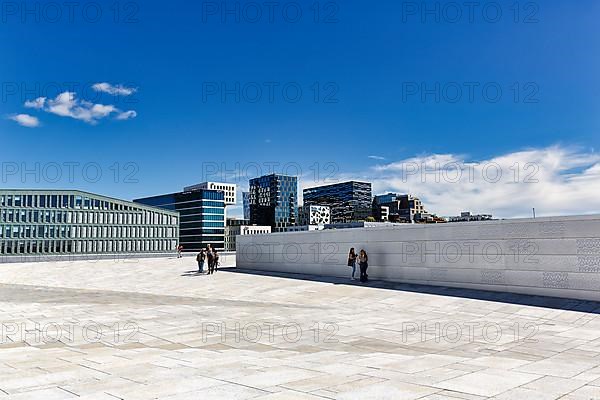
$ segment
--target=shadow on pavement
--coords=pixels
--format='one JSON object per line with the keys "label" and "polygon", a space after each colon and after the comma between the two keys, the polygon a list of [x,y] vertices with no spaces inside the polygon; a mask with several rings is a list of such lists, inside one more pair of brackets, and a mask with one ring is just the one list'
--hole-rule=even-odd
{"label": "shadow on pavement", "polygon": [[467,289],[411,284],[371,280],[367,283],[361,283],[357,281],[352,281],[348,278],[341,278],[267,271],[261,271],[238,268],[224,268],[223,272],[277,277],[289,279],[327,283],[338,285],[359,286],[365,286],[371,288],[437,295],[460,298],[498,302],[517,305],[529,306],[600,314],[600,302],[519,294],[504,292],[497,292]]}

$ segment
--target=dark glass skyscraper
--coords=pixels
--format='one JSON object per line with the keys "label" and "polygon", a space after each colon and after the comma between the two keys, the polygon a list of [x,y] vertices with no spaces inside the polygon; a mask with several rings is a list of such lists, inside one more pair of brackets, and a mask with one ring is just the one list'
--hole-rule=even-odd
{"label": "dark glass skyscraper", "polygon": [[271,226],[273,232],[284,232],[286,227],[294,225],[297,217],[297,177],[273,174],[257,178],[250,180],[249,200],[250,210],[250,220],[251,224],[266,226]]}
{"label": "dark glass skyscraper", "polygon": [[371,216],[372,206],[372,188],[370,183],[351,181],[342,183],[305,189],[303,190],[304,206],[316,205],[327,206],[331,207],[331,219],[332,223],[345,223],[364,220]]}
{"label": "dark glass skyscraper", "polygon": [[174,211],[178,211],[180,216],[180,226],[179,231],[180,243],[186,252],[196,252],[210,244],[213,248],[224,249],[225,219],[225,195],[223,191],[207,190],[200,189],[192,191],[168,194],[134,200],[135,202]]}

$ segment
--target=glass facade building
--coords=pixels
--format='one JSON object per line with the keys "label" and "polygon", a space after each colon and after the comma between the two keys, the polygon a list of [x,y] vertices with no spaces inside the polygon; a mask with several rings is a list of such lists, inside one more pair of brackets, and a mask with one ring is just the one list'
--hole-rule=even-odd
{"label": "glass facade building", "polygon": [[352,181],[342,183],[305,189],[303,192],[304,206],[318,205],[331,207],[331,223],[347,223],[357,221],[362,221],[371,216],[372,212],[372,188],[370,183]]}
{"label": "glass facade building", "polygon": [[382,220],[383,218],[382,208],[385,208],[386,219],[392,222],[401,222],[412,223],[417,219],[416,217],[422,214],[428,214],[424,207],[424,206],[420,199],[408,194],[403,194],[389,193],[387,194],[375,196],[373,203],[373,215],[376,220]]}
{"label": "glass facade building", "polygon": [[243,218],[247,220],[250,220],[250,213],[249,192],[244,192],[242,193],[243,201]]}
{"label": "glass facade building", "polygon": [[250,221],[252,225],[271,226],[273,232],[285,232],[285,228],[289,226],[295,225],[297,217],[297,202],[298,194],[297,177],[273,174],[264,176],[250,180],[249,200],[250,214]]}
{"label": "glass facade building", "polygon": [[173,211],[180,212],[179,240],[184,252],[198,252],[209,244],[215,249],[224,249],[225,221],[225,195],[223,191],[198,189],[200,190],[186,191],[133,200],[136,202]]}
{"label": "glass facade building", "polygon": [[79,254],[149,253],[171,252],[177,250],[179,218],[177,213],[80,191],[6,190],[0,190],[0,255]]}

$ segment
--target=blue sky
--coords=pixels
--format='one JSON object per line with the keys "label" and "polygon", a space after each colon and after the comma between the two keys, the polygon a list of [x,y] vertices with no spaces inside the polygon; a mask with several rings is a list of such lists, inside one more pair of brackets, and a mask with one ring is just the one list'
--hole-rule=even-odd
{"label": "blue sky", "polygon": [[[552,160],[558,154],[587,158],[588,164],[569,165],[568,173],[595,172],[600,123],[600,56],[597,25],[600,3],[594,0],[522,2],[516,14],[513,1],[484,2],[471,13],[464,3],[380,1],[373,5],[363,1],[346,0],[333,2],[281,2],[271,10],[261,2],[143,1],[118,3],[118,15],[109,3],[80,2],[71,15],[63,7],[61,19],[42,2],[23,16],[20,9],[1,9],[0,36],[2,89],[0,129],[3,187],[77,188],[128,199],[177,190],[203,179],[203,169],[216,163],[230,170],[243,168],[237,183],[247,184],[248,163],[258,163],[267,172],[269,162],[300,166],[303,176],[313,176],[316,164],[321,169],[319,179],[331,173],[337,178],[377,179],[378,172],[400,161],[447,154],[465,161],[484,161],[517,154],[522,150],[540,151]],[[428,188],[420,190],[419,183],[393,185],[388,181],[376,185],[376,190],[409,190],[438,204]],[[592,193],[584,193],[585,208],[576,210],[549,206],[548,213],[600,211]],[[59,93],[72,92],[67,110],[56,109]],[[40,177],[20,174],[24,168],[34,169],[37,162],[43,170]],[[551,181],[569,179],[559,167],[548,176]],[[71,183],[64,163],[79,162]],[[498,206],[496,210],[507,216],[521,215],[522,211]],[[240,19],[219,9],[224,4],[230,9],[240,6]],[[118,87],[135,89],[130,95],[105,93]],[[43,107],[25,107],[25,102],[46,97]],[[46,179],[53,176],[54,162],[61,166],[62,179]],[[93,105],[102,105],[95,117],[88,117]],[[532,190],[528,201],[535,202],[540,190]],[[106,83],[105,91],[92,89],[98,83]],[[423,6],[440,11],[423,15]],[[263,12],[260,20],[253,22],[256,10]],[[94,165],[85,174],[81,169],[90,162]],[[103,177],[88,179],[95,176],[99,165]],[[236,82],[240,85],[238,102],[235,95]],[[94,23],[98,6],[103,14]],[[298,8],[303,15],[294,23]],[[434,91],[423,97],[423,88]],[[294,102],[298,89],[303,97]],[[451,20],[461,11],[460,21]],[[503,96],[495,101],[498,88]]]}

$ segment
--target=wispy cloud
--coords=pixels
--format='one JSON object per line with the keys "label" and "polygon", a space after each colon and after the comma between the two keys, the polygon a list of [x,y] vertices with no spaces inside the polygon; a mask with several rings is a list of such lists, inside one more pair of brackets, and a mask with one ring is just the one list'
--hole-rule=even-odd
{"label": "wispy cloud", "polygon": [[128,111],[119,113],[116,117],[117,120],[127,120],[132,119],[137,117],[137,112],[132,110]]}
{"label": "wispy cloud", "polygon": [[369,159],[377,160],[381,161],[386,160],[386,158],[381,156],[373,155],[368,156]]}
{"label": "wispy cloud", "polygon": [[67,117],[83,121],[90,124],[95,125],[101,120],[115,113],[117,120],[125,120],[135,118],[138,114],[134,111],[122,111],[113,105],[96,104],[88,101],[78,99],[75,93],[71,92],[65,92],[60,94],[54,99],[48,99],[41,97],[25,103],[25,107],[38,109],[56,115],[63,117]]}
{"label": "wispy cloud", "polygon": [[24,105],[26,108],[41,109],[43,108],[47,99],[46,97],[40,97],[36,99],[31,101],[26,101]]}
{"label": "wispy cloud", "polygon": [[19,114],[15,115],[12,115],[7,118],[9,119],[16,122],[20,125],[24,127],[33,128],[39,127],[40,126],[40,122],[38,118],[37,117],[26,114]]}
{"label": "wispy cloud", "polygon": [[131,88],[121,85],[113,85],[109,83],[104,82],[102,83],[97,83],[92,86],[93,89],[98,92],[101,92],[113,95],[125,96],[129,96],[137,92],[137,88]]}
{"label": "wispy cloud", "polygon": [[373,190],[375,194],[388,192],[411,193],[421,198],[429,211],[442,215],[456,215],[462,211],[489,213],[505,218],[531,216],[531,210],[535,207],[538,215],[543,216],[600,213],[600,154],[580,149],[555,146],[547,148],[532,149],[499,155],[485,160],[471,160],[460,154],[437,154],[415,157],[379,165],[363,172],[362,178],[373,182]]}

